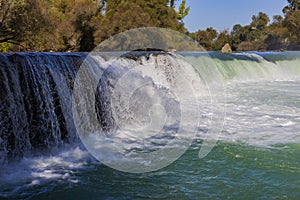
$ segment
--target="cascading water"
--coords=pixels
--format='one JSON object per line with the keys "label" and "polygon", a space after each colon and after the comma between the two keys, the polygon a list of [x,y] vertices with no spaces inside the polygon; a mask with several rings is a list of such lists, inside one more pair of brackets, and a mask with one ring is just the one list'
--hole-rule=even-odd
{"label": "cascading water", "polygon": [[[220,197],[224,193],[239,197],[229,189],[237,186],[229,180],[238,179],[242,189],[250,193],[254,183],[259,185],[254,196],[259,198],[263,193],[269,197],[296,197],[299,193],[299,159],[300,127],[299,104],[300,52],[274,52],[260,53],[256,52],[225,54],[214,52],[205,53],[190,52],[179,54],[194,67],[200,78],[200,83],[193,79],[194,73],[187,73],[200,101],[200,122],[194,144],[178,163],[160,171],[140,176],[126,176],[99,166],[92,161],[90,156],[80,145],[72,111],[72,97],[76,76],[81,65],[87,55],[79,53],[9,53],[0,55],[0,162],[3,166],[0,171],[0,196],[20,198],[32,197],[41,193],[50,193],[58,186],[64,188],[71,197],[75,189],[98,198],[98,191],[102,191],[100,198],[138,197],[132,188],[147,189],[148,198],[165,198],[154,191],[173,190],[175,197],[187,194],[187,198],[199,198],[198,190],[204,197]],[[173,131],[178,129],[178,118],[171,116],[178,116],[178,99],[168,93],[167,88],[154,86],[156,81],[164,81],[164,74],[158,74],[157,80],[148,78],[157,71],[149,70],[146,77],[130,70],[132,66],[141,65],[147,67],[161,59],[159,66],[168,75],[165,84],[172,81],[172,71],[167,64],[167,55],[143,56],[137,59],[97,57],[97,62],[110,66],[100,79],[95,97],[97,117],[103,131],[111,139],[116,125],[122,126],[130,121],[132,130],[137,125],[148,128],[149,116],[144,114],[147,109],[161,113],[160,107],[155,107],[151,110],[151,104],[165,105],[168,127]],[[140,143],[136,143],[131,139],[137,137],[135,131],[122,134],[119,147],[126,153],[133,154],[140,151],[151,152],[168,143],[175,135],[164,137],[148,137]],[[152,83],[132,94],[132,107],[123,107],[122,98],[112,91],[117,85],[120,92],[127,87],[122,84],[147,79]],[[222,95],[216,94],[223,80],[226,93],[226,115],[224,128],[221,134],[210,130],[215,129],[218,113],[225,101]],[[202,142],[206,137],[213,139],[219,138],[220,142],[204,160],[200,160],[197,156]],[[91,183],[90,179],[94,180],[91,191],[86,190],[86,185]],[[9,165],[15,158],[19,159],[20,165]],[[156,176],[160,178],[162,188],[156,186]],[[33,191],[25,194],[19,192],[29,188]],[[106,194],[103,193],[116,189],[115,185],[119,192]],[[61,151],[50,151],[58,147],[63,147]],[[51,197],[61,196],[60,190]],[[121,81],[117,81],[127,73],[127,77]],[[238,165],[233,172],[230,165]],[[128,183],[127,178],[132,179],[133,186]],[[72,146],[65,151],[64,144]],[[84,113],[79,113],[81,117],[89,117]],[[54,184],[51,180],[61,180]],[[210,120],[214,114],[216,120]],[[122,120],[116,122],[116,116]],[[285,189],[278,189],[280,184]],[[135,111],[135,119],[131,111]],[[157,117],[157,123],[162,119]],[[109,182],[113,182],[110,188]]]}
{"label": "cascading water", "polygon": [[[71,54],[29,53],[0,54],[0,79],[1,92],[0,117],[0,151],[2,164],[7,158],[26,155],[32,153],[38,149],[45,149],[60,146],[64,143],[76,140],[77,137],[73,122],[70,102],[73,85],[76,73],[86,55],[84,54]],[[218,81],[215,75],[215,70],[219,71],[222,75],[226,83],[234,81],[238,82],[242,81],[275,80],[287,80],[296,79],[300,77],[299,58],[298,52],[292,53],[239,53],[235,54],[203,53],[198,53],[182,54],[191,64],[196,63],[196,66],[208,84]],[[112,124],[105,125],[109,120],[105,119],[112,115],[104,111],[110,109],[109,100],[109,96],[105,97],[103,90],[107,90],[109,81],[104,79],[115,74],[116,77],[109,78],[117,80],[122,73],[122,68],[113,68],[120,71],[106,71],[99,89],[103,97],[107,99],[97,105],[100,120],[105,129],[111,128]],[[207,59],[214,59],[215,66],[206,66]],[[130,61],[132,66],[132,62],[141,62],[139,61]]]}
{"label": "cascading water", "polygon": [[1,89],[0,118],[0,152],[1,164],[9,158],[19,157],[52,148],[60,146],[65,142],[69,142],[73,141],[77,138],[75,128],[72,121],[71,102],[71,89],[76,72],[85,56],[82,54],[58,54],[36,53],[13,53],[9,54],[1,54],[0,57],[0,85]]}
{"label": "cascading water", "polygon": [[[240,53],[228,54],[224,54],[216,52],[212,52],[210,53],[190,53],[184,54],[190,62],[198,63],[205,62],[209,59],[213,59],[215,66],[211,67],[217,67],[217,69],[222,75],[225,83],[232,82],[238,82],[270,80],[270,81],[279,80],[287,80],[298,79],[300,75],[299,60],[300,52],[282,52],[278,53],[274,52],[261,53],[257,52]],[[201,72],[206,72],[203,76],[209,79],[214,80],[214,73],[211,73],[212,70],[208,68],[209,69],[201,69]],[[195,66],[206,67],[206,65],[197,65]]]}

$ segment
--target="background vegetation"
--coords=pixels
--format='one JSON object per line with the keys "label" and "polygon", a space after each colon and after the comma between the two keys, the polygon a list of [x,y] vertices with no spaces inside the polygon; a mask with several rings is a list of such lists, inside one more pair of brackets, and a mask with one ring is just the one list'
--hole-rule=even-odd
{"label": "background vegetation", "polygon": [[184,26],[183,20],[189,11],[185,0],[0,0],[0,52],[17,51],[90,51],[99,43],[113,35],[133,28],[142,27],[160,27],[169,28],[187,34],[208,50],[220,50],[225,43],[229,43],[235,51],[248,51],[253,50],[257,51],[274,50],[300,50],[300,0],[287,0],[287,6],[283,8],[283,15],[273,16],[272,21],[267,14],[261,12],[253,16],[251,23],[245,26],[238,24],[234,25],[232,30],[227,29],[220,32],[211,27],[204,30],[199,30],[190,34]]}

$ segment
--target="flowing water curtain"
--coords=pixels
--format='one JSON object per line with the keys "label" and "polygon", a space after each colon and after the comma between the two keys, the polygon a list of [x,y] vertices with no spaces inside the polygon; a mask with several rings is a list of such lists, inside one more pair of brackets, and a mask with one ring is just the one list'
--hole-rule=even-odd
{"label": "flowing water curtain", "polygon": [[1,57],[1,90],[1,123],[0,130],[2,162],[6,162],[8,159],[19,158],[26,155],[37,154],[39,149],[42,152],[50,150],[55,147],[61,146],[65,143],[73,142],[77,138],[75,129],[72,118],[71,105],[71,90],[76,72],[85,55],[66,55],[58,54],[54,55],[46,54],[31,54],[21,53],[19,54],[2,54]]}

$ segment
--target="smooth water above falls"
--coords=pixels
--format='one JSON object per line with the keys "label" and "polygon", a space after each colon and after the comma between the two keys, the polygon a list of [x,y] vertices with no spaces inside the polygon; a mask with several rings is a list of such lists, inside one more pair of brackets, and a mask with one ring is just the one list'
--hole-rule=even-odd
{"label": "smooth water above falls", "polygon": [[[95,199],[172,199],[231,198],[296,199],[300,197],[300,52],[272,52],[260,53],[254,52],[229,54],[211,53],[191,53],[181,53],[181,56],[194,66],[201,77],[200,86],[195,86],[200,104],[200,123],[197,128],[198,132],[189,148],[180,158],[170,165],[157,171],[139,174],[121,172],[110,168],[95,160],[82,144],[77,134],[72,111],[72,95],[76,75],[80,66],[87,55],[78,53],[20,53],[0,54],[0,198],[52,199],[57,198],[81,199],[87,197]],[[112,86],[124,73],[123,65],[130,66],[140,61],[128,60],[124,58],[112,61],[106,58],[97,57],[98,61],[111,66],[99,83],[100,96],[95,97],[100,115],[98,119],[104,131],[114,131],[114,120],[110,119],[116,111],[112,112],[109,102]],[[145,109],[152,102],[160,101],[166,108],[166,113],[170,116],[166,122],[172,130],[178,130],[176,114],[176,98],[170,100],[163,90],[157,93],[160,98],[143,98],[142,91],[134,92],[133,99],[136,104],[144,102]],[[125,152],[132,154],[138,151],[154,151],[172,139],[169,135],[135,142],[120,136]],[[206,137],[219,140],[217,144],[206,157],[199,159],[198,153]],[[144,123],[148,118],[138,117],[134,119],[128,115],[118,115],[138,123]],[[149,67],[153,60],[158,61],[154,55],[147,60],[143,60]],[[221,109],[225,105],[227,109],[223,126]],[[192,73],[189,78],[193,84],[198,83]],[[214,130],[220,125],[224,127],[220,133]],[[171,76],[173,68],[163,72]],[[125,136],[133,137],[135,133],[126,133]],[[140,80],[140,76],[130,75],[136,80]],[[142,106],[132,107],[142,112]],[[122,112],[122,106],[118,105],[117,111]],[[216,122],[209,121],[214,114]]]}

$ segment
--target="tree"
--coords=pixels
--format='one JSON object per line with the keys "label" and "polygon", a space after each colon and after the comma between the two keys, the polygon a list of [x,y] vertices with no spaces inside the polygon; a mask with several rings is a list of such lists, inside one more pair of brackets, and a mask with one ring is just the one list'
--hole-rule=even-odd
{"label": "tree", "polygon": [[283,25],[283,26],[287,28],[288,32],[289,45],[288,49],[295,49],[299,50],[300,48],[300,10],[295,10],[295,11],[287,13],[284,20]]}
{"label": "tree", "polygon": [[273,16],[273,21],[267,28],[268,35],[264,42],[266,43],[266,50],[282,50],[286,48],[287,44],[287,35],[288,31],[286,27],[283,26],[283,24],[284,18],[280,15],[277,15]]}
{"label": "tree", "polygon": [[283,17],[280,15],[277,15],[273,16],[273,23],[271,24],[276,25],[277,25],[281,26],[283,21]]}
{"label": "tree", "polygon": [[74,20],[72,22],[75,28],[75,32],[78,32],[79,34],[78,42],[79,46],[78,50],[81,51],[88,51],[92,50],[95,46],[94,38],[94,34],[96,30],[96,24],[102,17],[101,13],[102,5],[102,4],[94,4],[87,2],[80,2],[75,5],[72,11],[76,13]]}
{"label": "tree", "polygon": [[[106,1],[105,16],[103,20],[98,24],[98,28],[95,34],[96,42],[99,43],[113,35],[135,28],[142,27],[161,27],[168,28],[176,30],[183,32],[185,31],[183,24],[178,21],[178,16],[174,8],[169,6],[170,4],[169,0],[134,0],[128,1],[114,0]],[[171,6],[175,6],[174,1],[171,1]]]}
{"label": "tree", "polygon": [[94,33],[96,29],[96,22],[102,18],[101,10],[103,3],[96,0],[84,0],[80,1],[68,0],[55,0],[51,1],[47,1],[46,9],[48,7],[46,15],[49,17],[50,24],[47,28],[47,32],[45,32],[43,37],[48,39],[43,46],[49,51],[89,51],[93,49],[95,45],[94,42]]}
{"label": "tree", "polygon": [[[96,0],[0,0],[0,51],[22,51],[26,50],[33,51],[90,51],[96,44],[113,35],[133,28],[152,26],[168,28],[183,32],[187,32],[183,23],[183,19],[188,13],[190,7],[186,7],[186,0]],[[178,11],[174,10],[178,1],[179,5]]]}
{"label": "tree", "polygon": [[3,46],[7,48],[11,48],[14,46],[16,47],[11,50],[16,50],[21,49],[30,50],[30,49],[34,50],[36,40],[39,32],[47,22],[47,19],[43,15],[41,8],[42,6],[38,0],[0,0],[0,47],[0,51],[3,51]]}
{"label": "tree", "polygon": [[101,1],[95,0],[82,0],[80,1],[68,0],[0,0],[0,5],[1,9],[0,14],[0,51],[22,51],[26,50],[35,51],[90,51],[94,46],[93,36],[95,29],[95,25],[101,16],[101,9],[103,5]]}
{"label": "tree", "polygon": [[204,30],[199,30],[195,33],[194,34],[193,39],[194,39],[203,47],[207,50],[213,50],[213,44],[215,39],[217,38],[218,34],[216,30],[211,27]]}
{"label": "tree", "polygon": [[216,40],[213,45],[213,49],[216,50],[221,50],[221,49],[226,43],[230,43],[230,36],[228,30],[224,30],[220,32]]}
{"label": "tree", "polygon": [[128,1],[108,1],[106,8],[106,14],[104,19],[98,24],[97,29],[95,33],[96,42],[99,43],[113,35],[123,32],[127,30],[140,27],[152,26],[156,25],[151,18],[151,17],[146,11],[142,9],[140,5],[136,3]]}
{"label": "tree", "polygon": [[290,12],[300,10],[300,1],[298,0],[287,0],[289,4],[290,5],[285,6],[282,11],[283,11],[284,14],[286,14]]}
{"label": "tree", "polygon": [[230,43],[233,50],[237,50],[239,44],[247,39],[247,35],[249,31],[249,28],[246,26],[244,27],[239,24],[235,24],[237,25],[234,25],[232,30],[231,33],[231,39]]}
{"label": "tree", "polygon": [[252,16],[252,20],[251,24],[250,24],[253,29],[264,30],[264,29],[268,24],[270,21],[270,20],[267,14],[266,14],[262,12],[258,12],[260,13],[256,16],[254,15]]}
{"label": "tree", "polygon": [[180,6],[179,5],[179,10],[177,12],[177,17],[179,21],[183,22],[183,19],[188,15],[190,8],[191,7],[186,7],[186,2],[187,1],[183,0]]}
{"label": "tree", "polygon": [[268,33],[267,30],[268,24],[270,21],[268,15],[262,12],[259,12],[258,15],[253,15],[252,17],[252,21],[249,25],[239,29],[243,30],[243,33],[240,33],[240,44],[237,42],[234,43],[236,49],[240,51],[248,51],[250,50],[263,51],[267,48],[264,42],[266,38]]}

